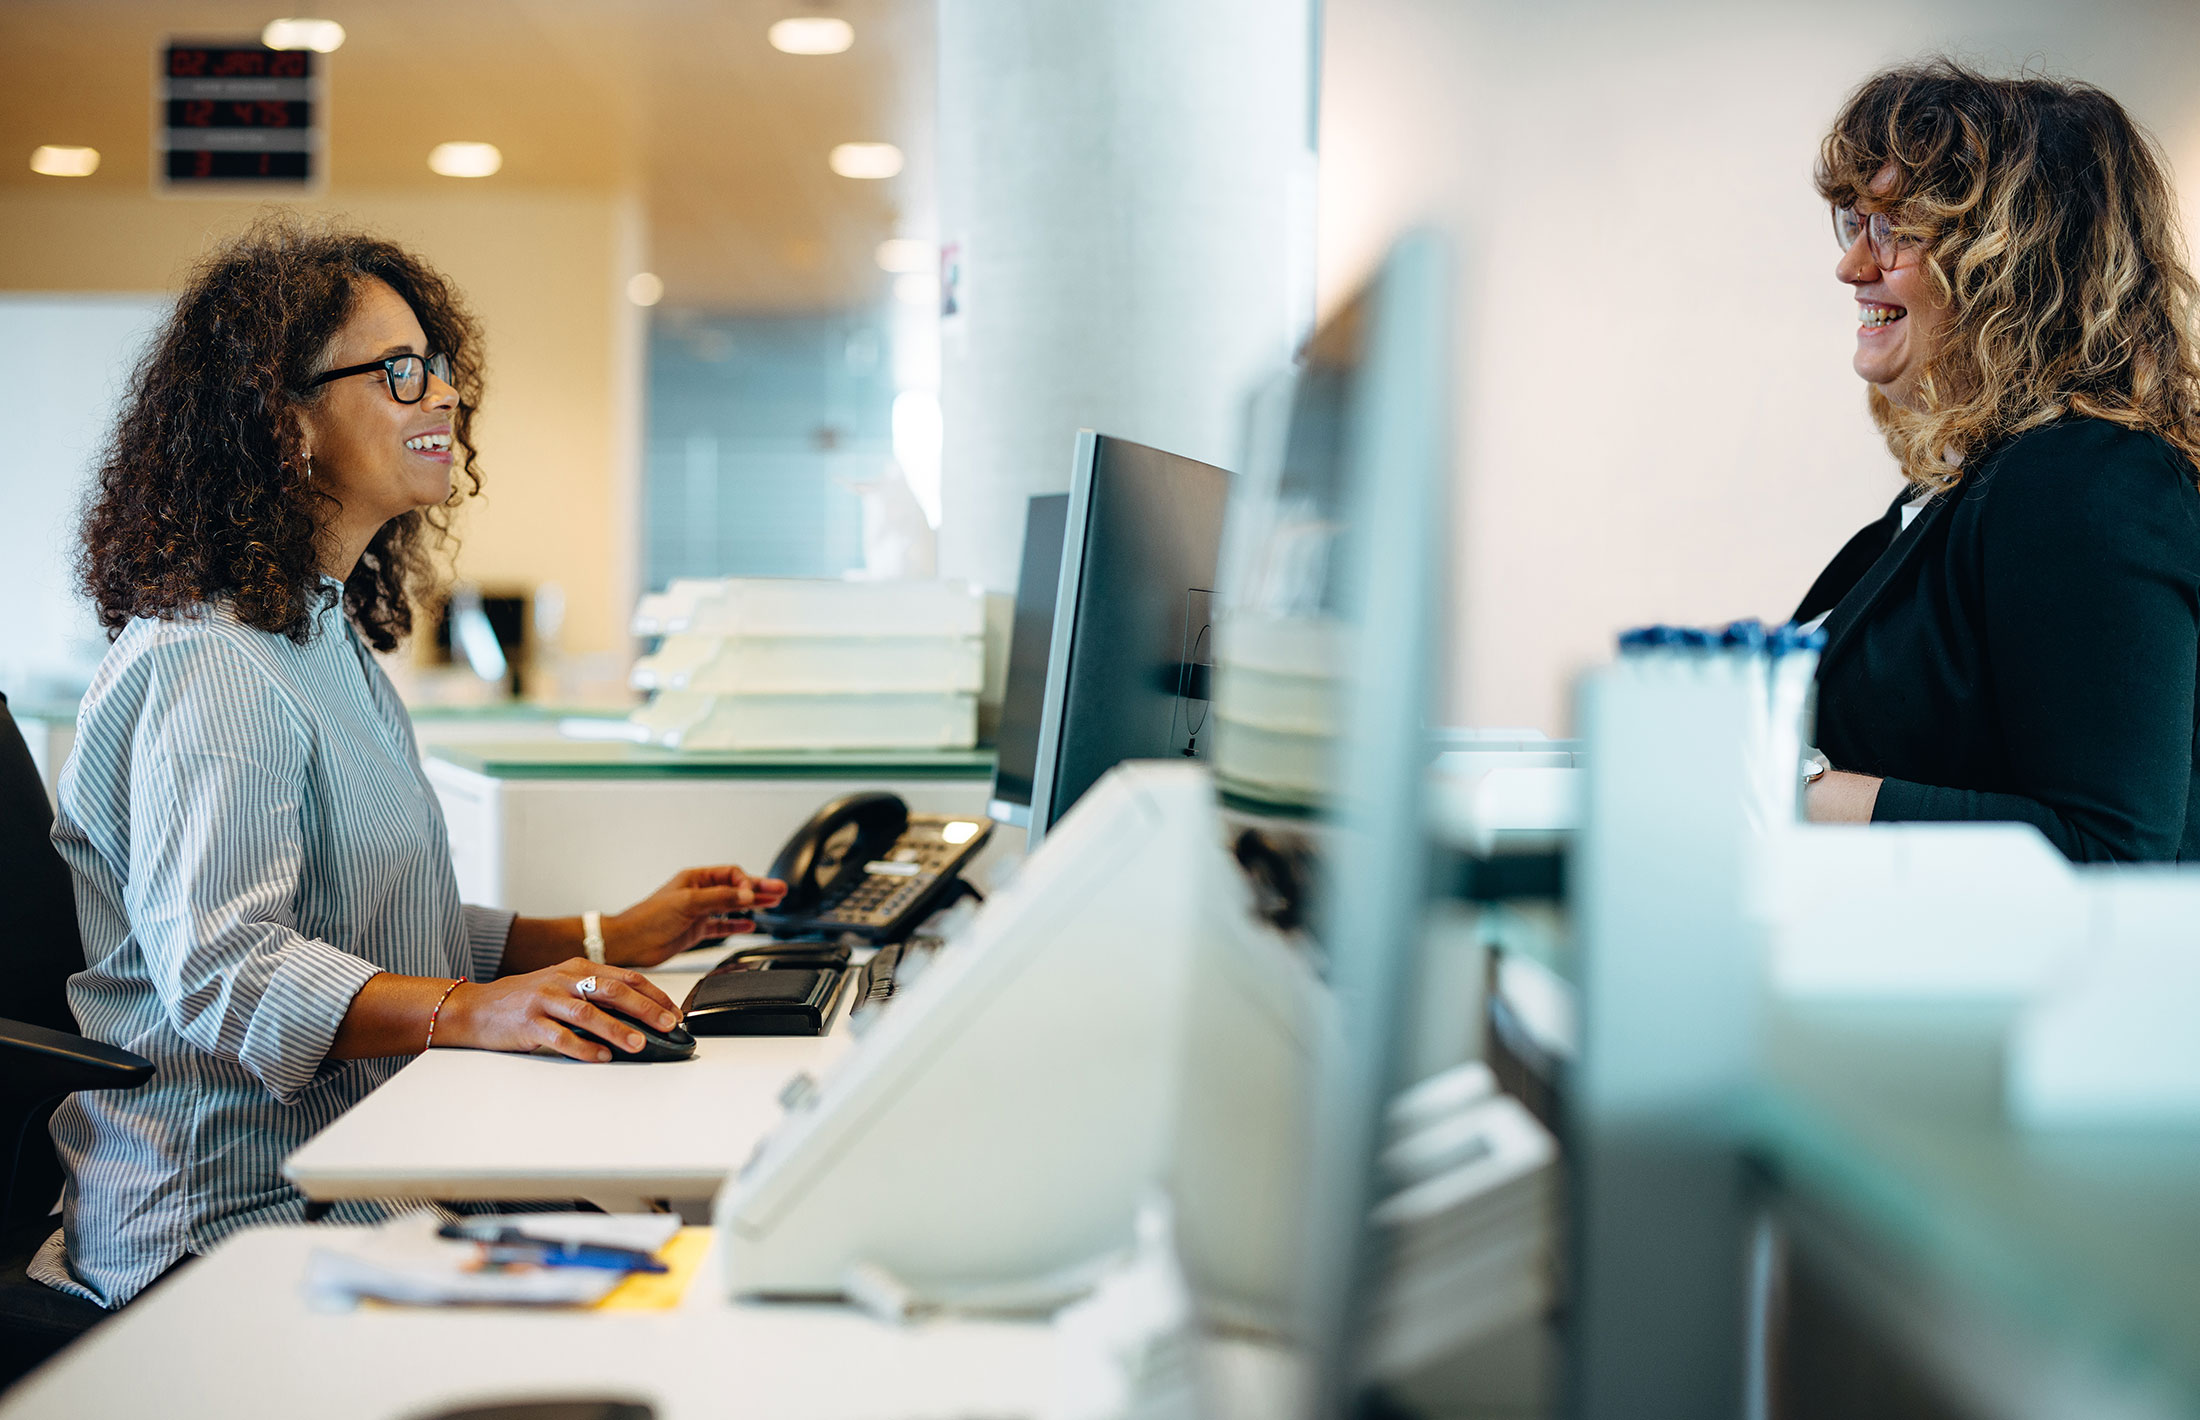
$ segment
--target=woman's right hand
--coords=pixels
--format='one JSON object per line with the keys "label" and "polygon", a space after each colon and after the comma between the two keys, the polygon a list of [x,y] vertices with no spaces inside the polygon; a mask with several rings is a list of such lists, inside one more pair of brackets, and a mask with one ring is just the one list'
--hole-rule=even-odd
{"label": "woman's right hand", "polygon": [[[545,1047],[574,1059],[601,1063],[615,1058],[610,1049],[568,1027],[576,1027],[631,1054],[645,1043],[633,1028],[606,1015],[601,1005],[663,1030],[679,1021],[677,1006],[639,972],[574,958],[540,970],[484,983],[463,983],[453,989],[441,1008],[435,1035],[437,1044],[521,1053]],[[585,997],[578,988],[592,977],[595,985]]]}

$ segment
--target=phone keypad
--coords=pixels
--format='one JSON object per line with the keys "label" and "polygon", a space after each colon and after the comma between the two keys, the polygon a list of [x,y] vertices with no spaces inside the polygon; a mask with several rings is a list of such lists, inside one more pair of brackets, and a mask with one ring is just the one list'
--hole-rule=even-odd
{"label": "phone keypad", "polygon": [[845,898],[826,907],[820,918],[820,923],[841,922],[866,925],[888,921],[929,891],[938,878],[937,872],[921,872],[912,876],[867,874]]}
{"label": "phone keypad", "polygon": [[949,871],[969,852],[964,846],[951,844],[938,836],[941,825],[918,820],[885,858],[874,865],[857,865],[857,879],[842,897],[823,903],[818,920],[820,926],[866,927],[887,924],[932,892],[944,871]]}

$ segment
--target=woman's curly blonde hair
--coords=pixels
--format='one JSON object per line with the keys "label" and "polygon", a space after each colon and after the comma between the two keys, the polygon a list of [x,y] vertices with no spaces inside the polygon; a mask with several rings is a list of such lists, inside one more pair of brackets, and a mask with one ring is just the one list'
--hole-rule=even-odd
{"label": "woman's curly blonde hair", "polygon": [[[2185,262],[2172,186],[2153,142],[2114,99],[2091,85],[2036,76],[2000,80],[1942,59],[1880,72],[1851,95],[1822,145],[1815,184],[1830,204],[1888,212],[1897,238],[1917,245],[1927,277],[1950,310],[1949,322],[1915,385],[1914,409],[1896,406],[1874,387],[1871,410],[1908,479],[1936,491],[1952,487],[1981,453],[2008,438],[2073,415],[2158,434],[2178,449],[2200,474],[2200,368],[2190,324],[2197,288]],[[1873,186],[1890,169],[1891,185]]]}

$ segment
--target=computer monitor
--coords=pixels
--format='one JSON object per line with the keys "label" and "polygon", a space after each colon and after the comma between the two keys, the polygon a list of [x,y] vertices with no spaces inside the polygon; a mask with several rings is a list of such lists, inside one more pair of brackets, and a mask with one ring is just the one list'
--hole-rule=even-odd
{"label": "computer monitor", "polygon": [[1015,827],[1030,828],[1033,781],[1037,764],[1056,597],[1069,501],[1068,493],[1033,496],[1028,503],[1020,570],[1013,615],[1003,704],[996,734],[996,764],[987,812],[991,818]]}
{"label": "computer monitor", "polygon": [[1450,303],[1447,253],[1440,238],[1420,233],[1401,240],[1373,282],[1314,333],[1302,365],[1256,395],[1239,494],[1231,514],[1216,629],[1216,779],[1225,801],[1257,823],[1305,825],[1318,865],[1308,924],[1337,1006],[1337,1032],[1318,1069],[1303,1291],[1317,1416],[1354,1414],[1382,1262],[1368,1218],[1378,1192],[1383,1110],[1405,1081],[1409,995],[1430,889],[1422,785],[1446,593]]}
{"label": "computer monitor", "polygon": [[1126,759],[1207,758],[1212,602],[1231,475],[1221,468],[1087,430],[1079,432],[1071,480],[1030,800],[1029,843],[1033,848],[1101,775]]}
{"label": "computer monitor", "polygon": [[[1231,581],[1216,582],[1220,522],[1232,481],[1210,467],[1084,434],[1069,508],[1030,814],[1034,831],[1061,820],[1008,889],[996,893],[724,1189],[714,1209],[726,1288],[736,1296],[836,1295],[860,1263],[924,1302],[960,1308],[1047,1307],[1088,1285],[1093,1261],[1164,1232],[1202,1315],[1240,1335],[1310,1336],[1328,1399],[1351,1387],[1371,1268],[1367,1228],[1380,1114],[1398,1070],[1402,991],[1428,903],[1420,787],[1440,609],[1447,310],[1441,249],[1423,240],[1400,247],[1376,291],[1316,337],[1303,378],[1265,406],[1287,412],[1288,433],[1254,443],[1263,475],[1233,511]],[[1312,923],[1311,944],[1270,911],[1285,895],[1248,891],[1236,874],[1256,871],[1216,808],[1219,771],[1241,743],[1221,742],[1214,777],[1181,756],[1207,747],[1204,601],[1219,584],[1232,588],[1214,663],[1217,724],[1305,740],[1304,751],[1246,758],[1224,793],[1294,830],[1319,829],[1320,890],[1298,920]],[[1308,1230],[1301,1183],[1311,1160],[1319,1205]],[[866,1207],[881,1178],[894,1180],[894,1208]],[[1323,957],[1334,1009],[1312,967]],[[1292,766],[1322,766],[1310,787]]]}

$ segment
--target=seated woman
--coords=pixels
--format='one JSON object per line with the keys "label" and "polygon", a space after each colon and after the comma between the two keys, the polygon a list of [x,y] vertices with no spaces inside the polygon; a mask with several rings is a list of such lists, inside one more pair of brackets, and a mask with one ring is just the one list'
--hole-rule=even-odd
{"label": "seated woman", "polygon": [[1826,617],[1818,712],[1819,746],[1833,767],[1806,794],[1816,820],[1997,820],[2033,823],[2072,860],[2171,860],[2200,858],[2200,792],[2196,792],[2196,684],[2200,678],[2200,374],[2190,326],[2195,284],[2182,262],[2175,199],[2151,142],[2112,98],[2086,85],[2039,78],[1996,80],[1945,62],[1879,74],[1851,97],[1824,143],[1816,180],[1844,252],[1835,270],[1861,307],[1854,370],[1870,384],[1869,406],[1910,485],[1883,517],[1851,540],[1806,595],[1797,618]]}
{"label": "seated woman", "polygon": [[[72,1096],[52,1125],[68,1173],[63,1230],[41,1253],[33,1275],[113,1308],[238,1227],[304,1217],[305,1201],[278,1171],[288,1154],[429,1046],[560,1053],[587,1062],[613,1058],[576,1026],[630,1052],[643,1038],[598,1007],[667,1028],[677,1009],[635,969],[749,924],[726,915],[779,900],[783,886],[725,867],[688,870],[585,941],[581,919],[537,920],[460,904],[439,804],[419,765],[409,716],[368,649],[392,650],[411,629],[450,504],[479,488],[470,433],[482,393],[480,335],[451,285],[413,256],[385,241],[269,221],[206,261],[186,287],[134,377],[86,525],[81,570],[113,642],[82,704],[76,747],[62,778],[54,838],[73,875],[87,968],[69,982],[70,1005],[85,1034],[152,1059],[157,1077],[135,1093]],[[374,1203],[339,1203],[331,1217],[365,1222],[389,1211]]]}

